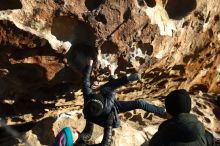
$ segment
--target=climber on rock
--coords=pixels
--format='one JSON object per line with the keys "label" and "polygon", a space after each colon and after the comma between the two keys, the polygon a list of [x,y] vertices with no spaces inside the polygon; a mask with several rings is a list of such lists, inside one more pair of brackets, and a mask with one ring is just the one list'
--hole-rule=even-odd
{"label": "climber on rock", "polygon": [[132,74],[128,76],[124,76],[121,78],[116,79],[112,76],[114,76],[115,69],[111,65],[108,67],[110,74],[109,81],[105,84],[100,87],[100,93],[94,93],[90,87],[91,86],[90,81],[90,75],[92,71],[93,60],[88,57],[88,62],[86,66],[83,71],[84,78],[83,79],[83,85],[84,107],[83,111],[86,121],[86,125],[84,129],[80,135],[79,143],[84,143],[89,140],[91,137],[93,130],[94,123],[104,128],[104,135],[102,140],[100,144],[93,144],[99,146],[110,146],[112,141],[112,128],[116,128],[120,126],[120,120],[118,114],[130,111],[136,109],[142,109],[148,112],[151,112],[163,116],[165,113],[165,108],[153,105],[141,100],[127,101],[120,101],[116,99],[116,94],[115,90],[120,87],[129,83],[130,82],[139,80],[140,78],[138,74]]}
{"label": "climber on rock", "polygon": [[160,125],[158,130],[149,142],[149,146],[203,146],[215,146],[215,143],[213,135],[207,131],[205,129],[202,123],[197,119],[195,115],[190,114],[191,106],[191,98],[187,91],[183,89],[179,89],[181,90],[175,90],[170,93],[166,96],[165,103],[167,114],[169,118]]}

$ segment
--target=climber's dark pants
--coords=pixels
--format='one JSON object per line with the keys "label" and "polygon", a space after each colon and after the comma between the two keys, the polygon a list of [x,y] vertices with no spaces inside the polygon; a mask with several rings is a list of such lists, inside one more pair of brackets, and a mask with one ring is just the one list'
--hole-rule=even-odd
{"label": "climber's dark pants", "polygon": [[[141,100],[123,101],[115,100],[115,103],[119,113],[122,113],[137,109],[141,109],[149,112],[157,114],[162,115],[165,113],[165,108],[153,105]],[[128,81],[126,76],[123,77],[118,79],[114,79],[113,76],[110,76],[109,78],[109,82],[108,82],[101,87],[102,89],[107,88],[108,88],[107,90],[111,92],[112,95],[116,95],[115,90],[116,89],[121,86],[125,85],[130,81]]]}

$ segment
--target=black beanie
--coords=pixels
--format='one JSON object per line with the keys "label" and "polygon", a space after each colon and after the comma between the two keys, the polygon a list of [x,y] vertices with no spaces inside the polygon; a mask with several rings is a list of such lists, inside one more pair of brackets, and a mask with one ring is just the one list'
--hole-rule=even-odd
{"label": "black beanie", "polygon": [[91,98],[88,102],[86,107],[90,115],[94,117],[97,116],[98,116],[102,113],[104,105],[104,99],[102,95],[98,94],[93,94],[92,93]]}
{"label": "black beanie", "polygon": [[165,100],[165,103],[166,111],[173,116],[176,116],[180,114],[181,113],[189,113],[191,109],[191,98],[187,91],[183,89],[179,89],[181,90],[175,90],[168,94]]}

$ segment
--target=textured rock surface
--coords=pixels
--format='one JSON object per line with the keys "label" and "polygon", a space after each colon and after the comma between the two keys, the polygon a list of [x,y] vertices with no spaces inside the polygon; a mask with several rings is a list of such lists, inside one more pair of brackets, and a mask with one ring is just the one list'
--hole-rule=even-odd
{"label": "textured rock surface", "polygon": [[[47,106],[50,110],[45,113],[43,119],[31,124],[27,123],[24,125],[15,127],[15,129],[22,131],[20,127],[23,127],[23,131],[28,131],[22,134],[22,139],[28,142],[33,145],[50,145],[52,142],[55,136],[63,127],[68,126],[76,128],[80,131],[82,131],[85,125],[85,121],[83,117],[81,108],[82,106],[82,93],[78,93],[77,97],[74,101],[70,101],[66,102],[62,99],[58,100],[55,108],[51,108]],[[114,129],[113,136],[113,145],[117,146],[122,145],[129,145],[134,146],[147,145],[149,140],[152,136],[157,130],[159,125],[164,119],[158,117],[153,114],[140,110],[136,110],[119,115],[122,120],[122,124],[120,128]],[[220,116],[219,112],[220,108],[214,104],[212,102],[213,95],[205,94],[201,94],[195,95],[191,95],[193,102],[193,106],[192,113],[198,116],[199,120],[203,122],[207,129],[213,133],[215,137],[219,139],[219,120]],[[103,135],[103,128],[96,126],[92,137],[90,141],[92,143],[99,143]],[[25,145],[23,141],[19,140],[15,140],[11,139],[0,144],[6,146],[11,144],[11,143],[22,146]],[[161,105],[163,104],[160,100],[156,99],[147,99],[157,105]],[[27,121],[32,121],[31,116],[25,115],[27,116],[20,116],[21,119],[25,119]],[[125,96],[129,99],[134,99],[134,94],[128,92]],[[121,99],[125,99],[124,94],[120,94],[119,97]],[[14,118],[13,121],[7,121],[13,125],[16,123]],[[1,140],[9,138],[4,135]],[[147,96],[140,95],[140,98],[146,98]],[[71,106],[76,105],[78,106]]]}
{"label": "textured rock surface", "polygon": [[[50,116],[54,116],[67,111],[82,108],[82,97],[80,92],[81,72],[86,62],[86,57],[91,56],[98,59],[93,74],[94,88],[106,81],[106,65],[111,64],[117,66],[116,74],[119,76],[125,73],[139,72],[143,78],[135,84],[131,84],[120,89],[118,93],[119,98],[124,100],[135,99],[142,99],[152,101],[162,105],[163,98],[158,98],[167,94],[174,89],[183,88],[189,91],[194,97],[194,104],[193,111],[206,126],[211,131],[219,138],[220,129],[219,128],[220,110],[215,101],[220,92],[220,16],[220,3],[216,0],[182,0],[177,2],[172,0],[75,0],[10,0],[6,2],[0,2],[0,102],[0,115],[6,119],[8,124],[18,124],[33,121],[38,121]],[[163,119],[152,119],[151,124],[144,124],[139,120],[145,117],[131,112],[124,115],[134,117],[128,120],[139,121],[138,125],[150,127],[147,131],[148,135],[152,134],[149,129],[158,128],[151,125],[158,125]],[[80,45],[81,43],[96,46],[90,49]],[[135,127],[132,122],[127,126]],[[149,119],[153,115],[148,115]]]}

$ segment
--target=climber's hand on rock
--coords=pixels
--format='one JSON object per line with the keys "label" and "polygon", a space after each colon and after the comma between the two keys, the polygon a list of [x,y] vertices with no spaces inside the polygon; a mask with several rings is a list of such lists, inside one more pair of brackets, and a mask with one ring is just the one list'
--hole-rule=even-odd
{"label": "climber's hand on rock", "polygon": [[91,58],[87,58],[87,64],[91,66],[93,65],[93,59]]}
{"label": "climber's hand on rock", "polygon": [[115,71],[117,67],[116,67],[113,65],[110,64],[109,63],[108,68],[110,75],[114,76]]}

